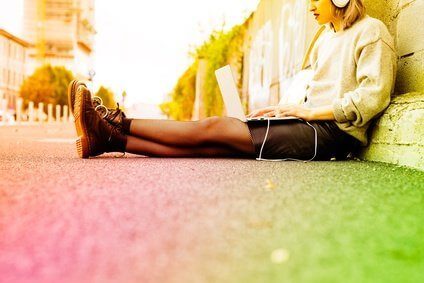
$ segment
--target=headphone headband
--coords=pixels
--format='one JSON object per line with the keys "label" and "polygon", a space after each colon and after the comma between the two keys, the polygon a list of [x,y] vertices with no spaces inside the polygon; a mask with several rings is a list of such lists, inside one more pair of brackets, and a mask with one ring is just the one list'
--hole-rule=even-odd
{"label": "headphone headband", "polygon": [[349,4],[350,0],[332,0],[333,4],[337,7],[339,8],[343,8],[347,6]]}

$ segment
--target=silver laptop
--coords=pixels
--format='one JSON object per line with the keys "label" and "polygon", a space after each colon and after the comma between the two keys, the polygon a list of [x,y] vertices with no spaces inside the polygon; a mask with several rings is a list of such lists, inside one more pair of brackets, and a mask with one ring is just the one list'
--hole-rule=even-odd
{"label": "silver laptop", "polygon": [[248,121],[267,120],[287,120],[300,119],[295,117],[282,117],[278,118],[274,117],[263,117],[247,118],[244,112],[235,80],[232,71],[231,66],[227,65],[215,71],[218,83],[222,94],[228,117],[231,117],[239,119],[244,122]]}

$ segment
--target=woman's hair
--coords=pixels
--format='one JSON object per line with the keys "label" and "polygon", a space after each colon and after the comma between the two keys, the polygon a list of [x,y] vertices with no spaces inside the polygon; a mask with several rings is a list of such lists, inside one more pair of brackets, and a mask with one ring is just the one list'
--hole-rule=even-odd
{"label": "woman's hair", "polygon": [[343,8],[339,8],[334,5],[333,4],[334,12],[335,16],[336,16],[342,19],[342,24],[341,28],[344,30],[350,27],[358,20],[359,20],[365,16],[366,10],[364,5],[363,0],[350,0],[349,4],[345,7]]}

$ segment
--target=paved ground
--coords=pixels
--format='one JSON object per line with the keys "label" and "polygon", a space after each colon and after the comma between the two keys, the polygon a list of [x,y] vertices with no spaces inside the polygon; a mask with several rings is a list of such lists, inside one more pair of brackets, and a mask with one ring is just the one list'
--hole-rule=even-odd
{"label": "paved ground", "polygon": [[263,163],[247,160],[219,159],[158,159],[130,156],[115,158],[111,155],[89,160],[78,160],[73,143],[73,129],[68,126],[30,127],[0,127],[0,282],[240,282],[424,282],[424,172],[384,164],[363,162]]}

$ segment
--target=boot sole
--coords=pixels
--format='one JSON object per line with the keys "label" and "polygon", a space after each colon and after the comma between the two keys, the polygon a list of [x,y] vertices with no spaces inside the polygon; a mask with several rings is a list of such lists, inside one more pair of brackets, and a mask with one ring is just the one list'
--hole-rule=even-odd
{"label": "boot sole", "polygon": [[69,108],[72,114],[74,114],[75,95],[76,95],[77,88],[81,85],[87,87],[86,84],[83,83],[77,80],[73,80],[68,86],[68,102]]}
{"label": "boot sole", "polygon": [[88,142],[87,138],[83,137],[81,137],[76,140],[76,146],[78,154],[78,156],[82,159],[88,159],[89,157]]}
{"label": "boot sole", "polygon": [[89,158],[90,154],[90,144],[85,123],[85,98],[86,92],[80,92],[79,95],[75,95],[75,109],[74,107],[75,124],[78,135],[78,139],[76,141],[76,146],[79,158],[85,159]]}
{"label": "boot sole", "polygon": [[68,102],[69,108],[72,114],[74,114],[74,106],[75,96],[77,80],[73,80],[69,85],[68,88]]}

